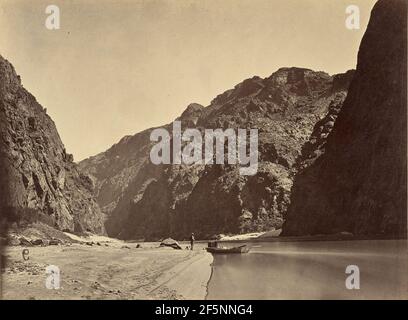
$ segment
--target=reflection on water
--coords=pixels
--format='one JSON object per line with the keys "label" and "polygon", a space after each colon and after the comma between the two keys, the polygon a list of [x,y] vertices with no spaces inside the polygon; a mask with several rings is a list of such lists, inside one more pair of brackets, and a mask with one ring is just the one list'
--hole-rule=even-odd
{"label": "reflection on water", "polygon": [[[253,243],[250,253],[239,255],[214,255],[213,273],[209,283],[207,299],[389,299],[408,298],[408,264],[407,245],[405,240],[367,240],[362,241],[292,242],[275,242]],[[345,285],[346,276],[345,271],[348,265],[357,265],[360,270],[360,290],[348,290]]]}

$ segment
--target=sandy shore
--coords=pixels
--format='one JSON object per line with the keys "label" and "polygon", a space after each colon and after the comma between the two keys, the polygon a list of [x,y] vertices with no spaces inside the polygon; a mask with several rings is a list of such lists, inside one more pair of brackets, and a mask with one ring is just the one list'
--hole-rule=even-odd
{"label": "sandy shore", "polygon": [[[199,247],[195,251],[183,250],[176,250],[169,248],[156,248],[157,244],[144,245],[140,248],[136,248],[136,244],[111,243],[98,246],[90,246],[83,244],[74,244],[67,246],[27,247],[30,251],[29,260],[24,261],[22,255],[24,247],[18,246],[6,248],[7,265],[4,271],[2,279],[2,299],[204,299],[207,291],[207,283],[211,275],[212,256]],[[45,268],[51,264],[59,267],[61,275],[61,286],[59,290],[47,289],[45,283],[47,276]]]}

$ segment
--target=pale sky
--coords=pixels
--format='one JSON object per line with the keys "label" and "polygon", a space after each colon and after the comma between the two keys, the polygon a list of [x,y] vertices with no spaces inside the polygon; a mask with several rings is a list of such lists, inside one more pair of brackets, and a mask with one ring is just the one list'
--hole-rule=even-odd
{"label": "pale sky", "polygon": [[[207,106],[214,97],[244,80],[255,75],[265,78],[281,67],[304,67],[333,74],[343,72],[356,66],[358,47],[367,24],[375,0],[136,0],[24,0],[0,0],[0,54],[14,65],[26,89],[31,92],[54,120],[68,152],[73,153],[76,161],[106,150],[125,135],[134,134],[144,129],[169,123],[182,113],[189,103],[196,102]],[[45,8],[51,4],[59,5],[61,15],[61,29],[50,31],[45,26]],[[360,6],[361,30],[349,30],[345,27],[346,7],[352,4]]]}

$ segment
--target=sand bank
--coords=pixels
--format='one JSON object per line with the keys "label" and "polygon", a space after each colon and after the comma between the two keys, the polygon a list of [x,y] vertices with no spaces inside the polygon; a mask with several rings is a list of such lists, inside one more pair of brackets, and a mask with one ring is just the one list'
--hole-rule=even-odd
{"label": "sand bank", "polygon": [[[2,279],[3,290],[1,299],[204,299],[206,294],[206,286],[211,274],[211,268],[212,256],[200,248],[194,251],[182,250],[176,250],[169,248],[156,248],[157,244],[149,244],[148,247],[136,248],[136,244],[125,244],[115,243],[98,246],[89,246],[85,244],[74,244],[66,246],[30,247],[29,260],[24,261],[22,255],[23,247],[18,246],[6,248],[7,265],[4,271]],[[46,289],[45,283],[47,276],[45,268],[50,265],[58,266],[61,274],[61,287],[57,290]]]}

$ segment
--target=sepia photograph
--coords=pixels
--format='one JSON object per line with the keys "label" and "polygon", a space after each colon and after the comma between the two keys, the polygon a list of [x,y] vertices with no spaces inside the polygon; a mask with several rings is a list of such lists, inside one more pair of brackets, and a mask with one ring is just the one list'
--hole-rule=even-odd
{"label": "sepia photograph", "polygon": [[[252,315],[256,300],[408,300],[407,196],[407,0],[0,0],[0,300],[156,300],[153,316]],[[214,302],[199,309],[187,303],[193,300]],[[186,301],[183,307],[172,307],[171,301]]]}

